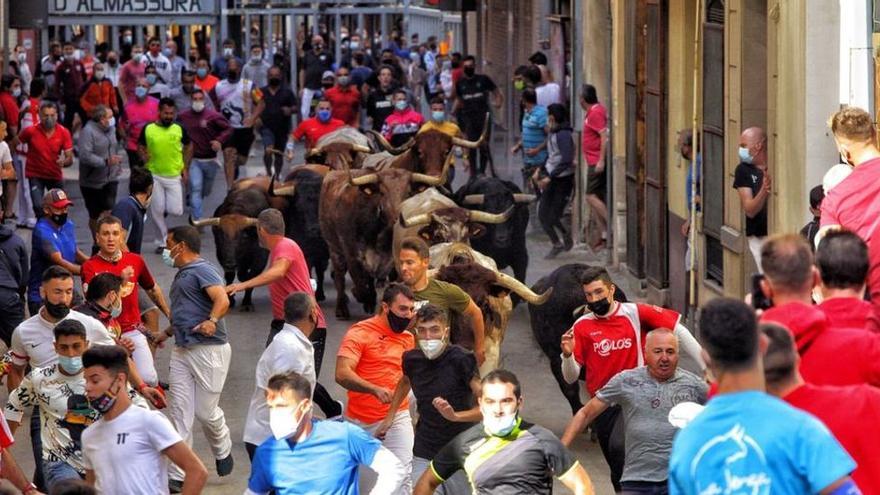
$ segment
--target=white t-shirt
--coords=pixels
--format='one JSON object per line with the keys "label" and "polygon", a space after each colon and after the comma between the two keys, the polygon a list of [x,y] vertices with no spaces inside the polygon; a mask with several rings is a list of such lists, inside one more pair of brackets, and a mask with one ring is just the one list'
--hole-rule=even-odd
{"label": "white t-shirt", "polygon": [[145,63],[155,65],[158,76],[160,76],[165,83],[170,84],[173,77],[173,68],[171,63],[167,57],[160,52],[154,57],[150,52],[146,52],[145,55],[146,59]]}
{"label": "white t-shirt", "polygon": [[[57,355],[53,345],[54,341],[54,323],[47,322],[38,311],[38,313],[24,321],[15,328],[12,335],[10,353],[14,365],[21,366],[28,364],[33,368],[46,367],[57,363]],[[86,336],[90,345],[115,345],[116,343],[108,329],[98,320],[82,313],[72,310],[64,319],[71,319],[81,322],[86,330]]]}
{"label": "white t-shirt", "polygon": [[[4,141],[0,141],[0,166],[4,166],[8,163],[11,164],[12,158],[10,150],[7,143]],[[2,188],[0,188],[0,196],[2,196]]]}
{"label": "white t-shirt", "polygon": [[253,103],[251,92],[254,88],[252,82],[246,79],[240,78],[237,82],[232,83],[226,79],[219,81],[215,86],[213,90],[219,103],[219,110],[229,122],[232,128],[244,128],[244,122],[251,114],[253,110]]}
{"label": "white t-shirt", "polygon": [[551,82],[544,85],[536,87],[535,89],[537,101],[537,105],[547,107],[552,104],[560,102],[560,88],[558,84],[553,82]]}
{"label": "white t-shirt", "polygon": [[[71,376],[65,375],[58,370],[58,364],[47,367],[33,369],[9,396],[5,409],[5,414],[8,420],[21,423],[25,411],[36,405],[40,408],[42,451],[42,456],[45,461],[64,461],[84,475],[81,447],[81,436],[84,429],[96,421],[100,415],[90,407],[85,394],[85,379],[82,373]],[[147,409],[147,403],[129,386],[128,391],[129,396],[137,406]]]}
{"label": "white t-shirt", "polygon": [[97,493],[108,494],[145,495],[168,494],[168,460],[162,452],[182,440],[168,419],[161,412],[145,410],[139,407],[130,407],[111,421],[100,419],[87,428],[82,435],[83,462],[85,469],[95,471]]}
{"label": "white t-shirt", "polygon": [[291,371],[298,373],[305,377],[311,385],[313,392],[317,380],[314,365],[314,352],[312,344],[298,328],[286,323],[261,356],[256,367],[256,386],[249,406],[244,433],[244,442],[259,445],[272,434],[269,424],[269,409],[266,402],[265,393],[269,378],[276,374]]}

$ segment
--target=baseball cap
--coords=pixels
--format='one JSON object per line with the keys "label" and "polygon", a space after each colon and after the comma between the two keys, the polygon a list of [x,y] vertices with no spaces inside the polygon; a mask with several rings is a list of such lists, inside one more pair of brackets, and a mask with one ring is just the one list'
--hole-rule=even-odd
{"label": "baseball cap", "polygon": [[322,80],[330,78],[331,79],[335,78],[335,73],[332,71],[324,71],[322,75]]}
{"label": "baseball cap", "polygon": [[72,205],[73,203],[62,189],[54,188],[46,192],[43,197],[43,206],[49,206],[55,208],[63,208]]}

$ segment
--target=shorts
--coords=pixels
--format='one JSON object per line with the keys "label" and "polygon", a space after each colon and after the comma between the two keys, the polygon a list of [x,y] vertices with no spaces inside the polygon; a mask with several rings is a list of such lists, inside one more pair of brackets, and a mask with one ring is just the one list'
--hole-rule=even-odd
{"label": "shorts", "polygon": [[248,157],[250,150],[255,138],[252,126],[247,128],[234,128],[231,136],[224,145],[224,149],[235,148],[239,156]]}
{"label": "shorts", "polygon": [[284,150],[287,142],[287,138],[289,131],[285,129],[280,130],[272,129],[264,126],[260,128],[261,141],[264,147],[267,148],[272,147],[277,150]]}
{"label": "shorts", "polygon": [[140,313],[142,317],[147,313],[154,310],[158,310],[158,308],[153,302],[147,294],[146,291],[139,287],[138,292],[138,302]]}
{"label": "shorts", "polygon": [[99,188],[95,188],[83,186],[80,187],[88,214],[90,219],[97,219],[102,212],[107,212],[113,209],[116,201],[118,182],[112,181]]}
{"label": "shorts", "polygon": [[607,169],[603,169],[601,173],[596,173],[596,166],[588,166],[588,172],[586,194],[591,194],[599,197],[604,202],[606,197],[607,179]]}

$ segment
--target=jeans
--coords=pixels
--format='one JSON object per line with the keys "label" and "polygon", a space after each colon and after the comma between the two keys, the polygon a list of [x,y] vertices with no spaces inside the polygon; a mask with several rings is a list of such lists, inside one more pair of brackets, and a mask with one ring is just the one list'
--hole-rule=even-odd
{"label": "jeans", "polygon": [[65,480],[69,480],[73,479],[78,480],[83,479],[76,470],[76,469],[64,461],[44,461],[43,468],[43,474],[47,488],[51,491],[55,484]]}
{"label": "jeans", "polygon": [[[403,465],[406,473],[405,482],[399,491],[391,495],[409,495],[412,491],[410,476],[413,458],[414,431],[411,416],[408,410],[402,410],[395,415],[391,426],[386,433],[382,445],[394,454]],[[376,473],[366,466],[360,466],[359,471],[360,489],[361,493],[370,493],[377,479]],[[347,418],[348,421],[361,427],[372,436],[382,422],[367,424],[353,419]]]}
{"label": "jeans", "polygon": [[552,179],[542,195],[538,209],[538,216],[542,227],[554,246],[559,246],[561,243],[557,230],[565,239],[570,237],[568,230],[562,222],[564,211],[573,189],[574,183],[574,175]]}
{"label": "jeans", "polygon": [[213,158],[207,159],[193,158],[189,170],[190,201],[190,205],[192,209],[193,218],[198,219],[202,218],[202,211],[203,199],[210,195],[213,187],[214,181],[220,166]]}
{"label": "jeans", "polygon": [[623,495],[668,495],[668,481],[657,482],[626,481],[621,483]]}
{"label": "jeans", "polygon": [[150,215],[157,228],[159,233],[159,237],[157,245],[164,245],[166,239],[168,234],[168,230],[165,220],[165,215],[168,214],[178,216],[183,214],[183,195],[181,177],[166,177],[153,175],[154,181],[152,199],[150,205]]}
{"label": "jeans", "polygon": [[11,346],[11,338],[13,331],[24,319],[24,301],[18,291],[6,288],[0,288],[0,338],[6,344],[7,348]]}
{"label": "jeans", "polygon": [[43,215],[43,210],[42,206],[43,202],[43,196],[47,190],[55,188],[63,189],[63,181],[59,181],[50,179],[38,178],[33,177],[29,179],[30,195],[35,216],[40,219]]}
{"label": "jeans", "polygon": [[622,475],[625,461],[624,422],[620,405],[608,408],[594,420],[593,424],[601,450],[609,466],[611,481],[615,492],[621,492],[620,480]]}
{"label": "jeans", "polygon": [[[455,473],[448,479],[443,482],[434,492],[434,495],[470,495],[473,491],[463,468]],[[412,472],[411,477],[412,485],[416,486],[423,473],[430,470],[429,465],[432,460],[422,458],[415,456],[412,461]],[[434,476],[432,472],[429,476]]]}

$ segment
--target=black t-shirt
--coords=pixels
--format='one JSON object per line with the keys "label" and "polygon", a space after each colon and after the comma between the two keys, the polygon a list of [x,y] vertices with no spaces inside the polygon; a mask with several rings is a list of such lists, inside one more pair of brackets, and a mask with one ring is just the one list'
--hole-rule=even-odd
{"label": "black t-shirt", "polygon": [[459,115],[461,119],[478,119],[481,123],[489,110],[489,95],[497,89],[496,84],[488,76],[481,74],[476,74],[470,78],[464,76],[460,78],[455,87],[456,93],[462,101],[462,105],[459,111]]}
{"label": "black t-shirt", "polygon": [[523,421],[505,438],[490,437],[480,422],[457,436],[434,457],[431,464],[433,471],[445,481],[460,469],[466,469],[473,484],[475,495],[548,495],[552,493],[553,477],[562,477],[576,464],[576,460],[550,431],[540,426]]}
{"label": "black t-shirt", "polygon": [[[761,187],[763,180],[763,172],[757,167],[753,165],[741,162],[735,170],[735,176],[733,186],[734,190],[743,187],[750,187],[753,197],[757,195]],[[767,206],[765,202],[764,206],[753,219],[746,216],[746,236],[764,237],[768,234],[767,219]]]}
{"label": "black t-shirt", "polygon": [[[295,109],[296,105],[296,98],[292,91],[282,83],[282,87],[280,87],[274,95],[271,93],[269,85],[261,89],[265,105],[260,118],[264,126],[276,133],[288,133],[291,127],[291,121],[289,116],[285,116],[281,108],[285,106]],[[280,146],[285,143],[276,143],[276,146]]]}
{"label": "black t-shirt", "polygon": [[384,90],[377,88],[370,92],[367,100],[366,109],[367,114],[372,120],[372,129],[377,132],[381,132],[382,127],[386,119],[394,110],[394,106],[392,100],[392,95],[396,88],[393,84],[388,90]]}
{"label": "black t-shirt", "polygon": [[461,432],[471,427],[473,423],[450,422],[443,417],[432,404],[433,398],[442,397],[448,401],[456,412],[472,408],[475,404],[473,394],[469,384],[474,377],[478,377],[477,363],[473,353],[455,345],[449,345],[441,355],[432,360],[428,359],[420,349],[408,350],[403,356],[403,373],[409,380],[418,405],[419,420],[415,428],[414,455],[424,459],[431,459],[445,445]]}
{"label": "black t-shirt", "polygon": [[325,71],[332,71],[333,55],[327,51],[323,51],[319,54],[315,54],[315,52],[311,50],[306,52],[302,60],[302,67],[305,72],[304,81],[304,87],[313,90],[321,89],[322,76]]}

